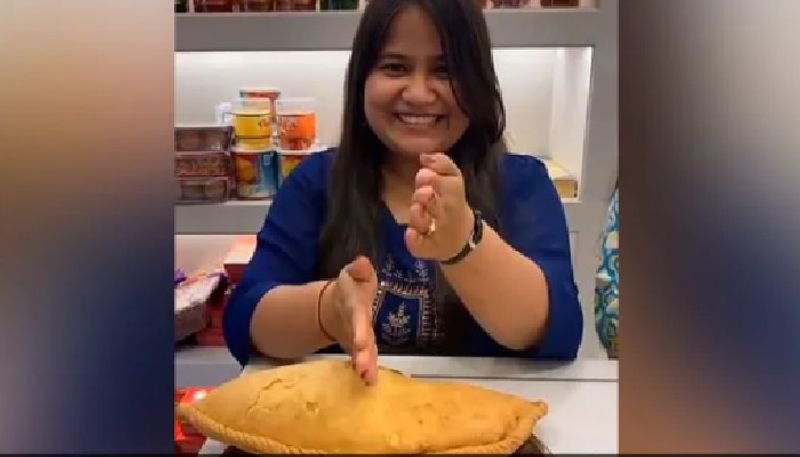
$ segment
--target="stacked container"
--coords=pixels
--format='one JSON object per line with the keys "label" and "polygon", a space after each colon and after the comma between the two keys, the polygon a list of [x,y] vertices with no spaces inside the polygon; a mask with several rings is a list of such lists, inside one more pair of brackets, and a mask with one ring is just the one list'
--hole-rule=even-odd
{"label": "stacked container", "polygon": [[276,11],[317,11],[317,0],[276,0],[275,7]]}
{"label": "stacked container", "polygon": [[273,197],[277,191],[278,183],[277,169],[278,165],[275,148],[275,112],[274,105],[281,92],[278,88],[265,88],[240,88],[240,98],[234,101],[232,111],[235,136],[235,144],[231,149],[237,197],[244,200],[261,200]]}
{"label": "stacked container", "polygon": [[231,129],[228,125],[208,124],[197,124],[191,125],[183,124],[175,126],[175,158],[176,196],[177,201],[183,203],[193,203],[216,202],[227,200],[231,192],[230,161],[227,152],[231,139]]}
{"label": "stacked container", "polygon": [[285,180],[294,168],[311,154],[318,151],[317,136],[317,117],[315,107],[315,99],[304,97],[302,98],[279,98],[276,104],[277,113],[276,114],[279,140],[278,150],[280,163],[279,185]]}
{"label": "stacked container", "polygon": [[238,11],[238,7],[237,0],[194,0],[194,11],[203,13],[208,12],[212,13],[223,12],[234,12]]}
{"label": "stacked container", "polygon": [[527,8],[530,4],[530,0],[492,0],[493,6],[495,8]]}

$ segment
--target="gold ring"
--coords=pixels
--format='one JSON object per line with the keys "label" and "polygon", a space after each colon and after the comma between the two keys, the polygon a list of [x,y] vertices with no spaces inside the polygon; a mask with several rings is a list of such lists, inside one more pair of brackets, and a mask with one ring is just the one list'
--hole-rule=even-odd
{"label": "gold ring", "polygon": [[436,223],[434,218],[431,218],[431,219],[427,232],[424,234],[428,235],[432,235],[436,230]]}

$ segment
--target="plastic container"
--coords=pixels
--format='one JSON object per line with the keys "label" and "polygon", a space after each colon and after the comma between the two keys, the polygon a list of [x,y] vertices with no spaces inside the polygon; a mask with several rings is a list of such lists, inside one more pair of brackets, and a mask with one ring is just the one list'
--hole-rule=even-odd
{"label": "plastic container", "polygon": [[230,158],[223,152],[177,152],[175,158],[175,176],[180,178],[199,177],[230,176]]}
{"label": "plastic container", "polygon": [[195,12],[233,12],[238,10],[235,0],[194,0],[194,8]]}
{"label": "plastic container", "polygon": [[232,121],[233,117],[232,112],[232,102],[221,102],[215,106],[215,118],[216,122],[220,125],[232,126]]}
{"label": "plastic container", "polygon": [[276,0],[275,7],[276,11],[316,11],[317,7],[317,0]]}
{"label": "plastic container", "polygon": [[278,183],[279,187],[283,182],[299,164],[313,154],[318,153],[326,149],[323,147],[318,145],[314,147],[306,150],[292,150],[278,149],[279,169],[279,176]]}
{"label": "plastic container", "polygon": [[244,12],[266,12],[273,11],[275,6],[275,0],[240,0],[240,10]]}
{"label": "plastic container", "polygon": [[210,151],[219,152],[227,150],[230,144],[231,138],[231,127],[226,125],[212,124],[180,124],[175,126],[175,151]]}
{"label": "plastic container", "polygon": [[283,98],[276,101],[278,131],[280,148],[286,150],[306,150],[314,146],[317,140],[317,118],[315,110],[315,102],[313,98]]}
{"label": "plastic container", "polygon": [[320,0],[320,10],[353,10],[358,9],[358,0]]}
{"label": "plastic container", "polygon": [[239,89],[239,95],[242,100],[250,100],[254,101],[265,100],[270,100],[271,120],[276,123],[275,113],[277,109],[276,102],[279,98],[281,94],[280,88],[272,87],[243,87]]}
{"label": "plastic container", "polygon": [[530,5],[530,0],[492,0],[493,6],[495,8],[526,8]]}
{"label": "plastic container", "polygon": [[177,201],[181,203],[196,203],[219,202],[226,201],[230,195],[231,181],[229,177],[211,177],[207,178],[176,178],[177,196]]}
{"label": "plastic container", "polygon": [[237,146],[255,151],[262,150],[270,146],[271,142],[272,127],[271,112],[271,100],[266,99],[240,99],[233,102],[232,106],[233,124]]}
{"label": "plastic container", "polygon": [[277,100],[281,93],[280,89],[276,87],[243,87],[239,89],[239,94],[242,99],[261,99],[265,98],[273,101]]}
{"label": "plastic container", "polygon": [[244,200],[259,200],[274,197],[278,187],[277,176],[277,153],[271,149],[266,149],[259,151],[253,151],[236,147],[231,152],[233,164],[237,197]]}

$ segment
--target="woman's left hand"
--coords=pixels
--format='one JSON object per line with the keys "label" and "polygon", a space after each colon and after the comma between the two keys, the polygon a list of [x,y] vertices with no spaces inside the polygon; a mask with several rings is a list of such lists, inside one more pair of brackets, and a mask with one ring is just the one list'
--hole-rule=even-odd
{"label": "woman's left hand", "polygon": [[466,200],[463,177],[459,169],[449,156],[443,153],[420,154],[422,167],[416,176],[414,192],[410,209],[410,220],[405,235],[406,245],[412,255],[419,258],[441,261],[454,257],[463,247],[471,235],[474,222],[474,216]]}

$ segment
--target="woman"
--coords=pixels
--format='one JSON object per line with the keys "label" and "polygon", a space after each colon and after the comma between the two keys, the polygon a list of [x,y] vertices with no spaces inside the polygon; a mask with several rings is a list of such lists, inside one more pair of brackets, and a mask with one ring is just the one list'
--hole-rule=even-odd
{"label": "woman", "polygon": [[508,154],[502,140],[506,116],[493,66],[489,38],[482,12],[473,0],[372,0],[365,10],[354,40],[347,78],[340,147],[309,157],[285,180],[258,235],[257,249],[225,311],[225,336],[231,352],[244,365],[253,351],[279,358],[295,359],[320,350],[343,350],[351,355],[355,371],[368,383],[376,382],[378,352],[531,357],[573,359],[582,335],[582,318],[573,277],[565,218],[560,201],[542,163],[532,157]]}

